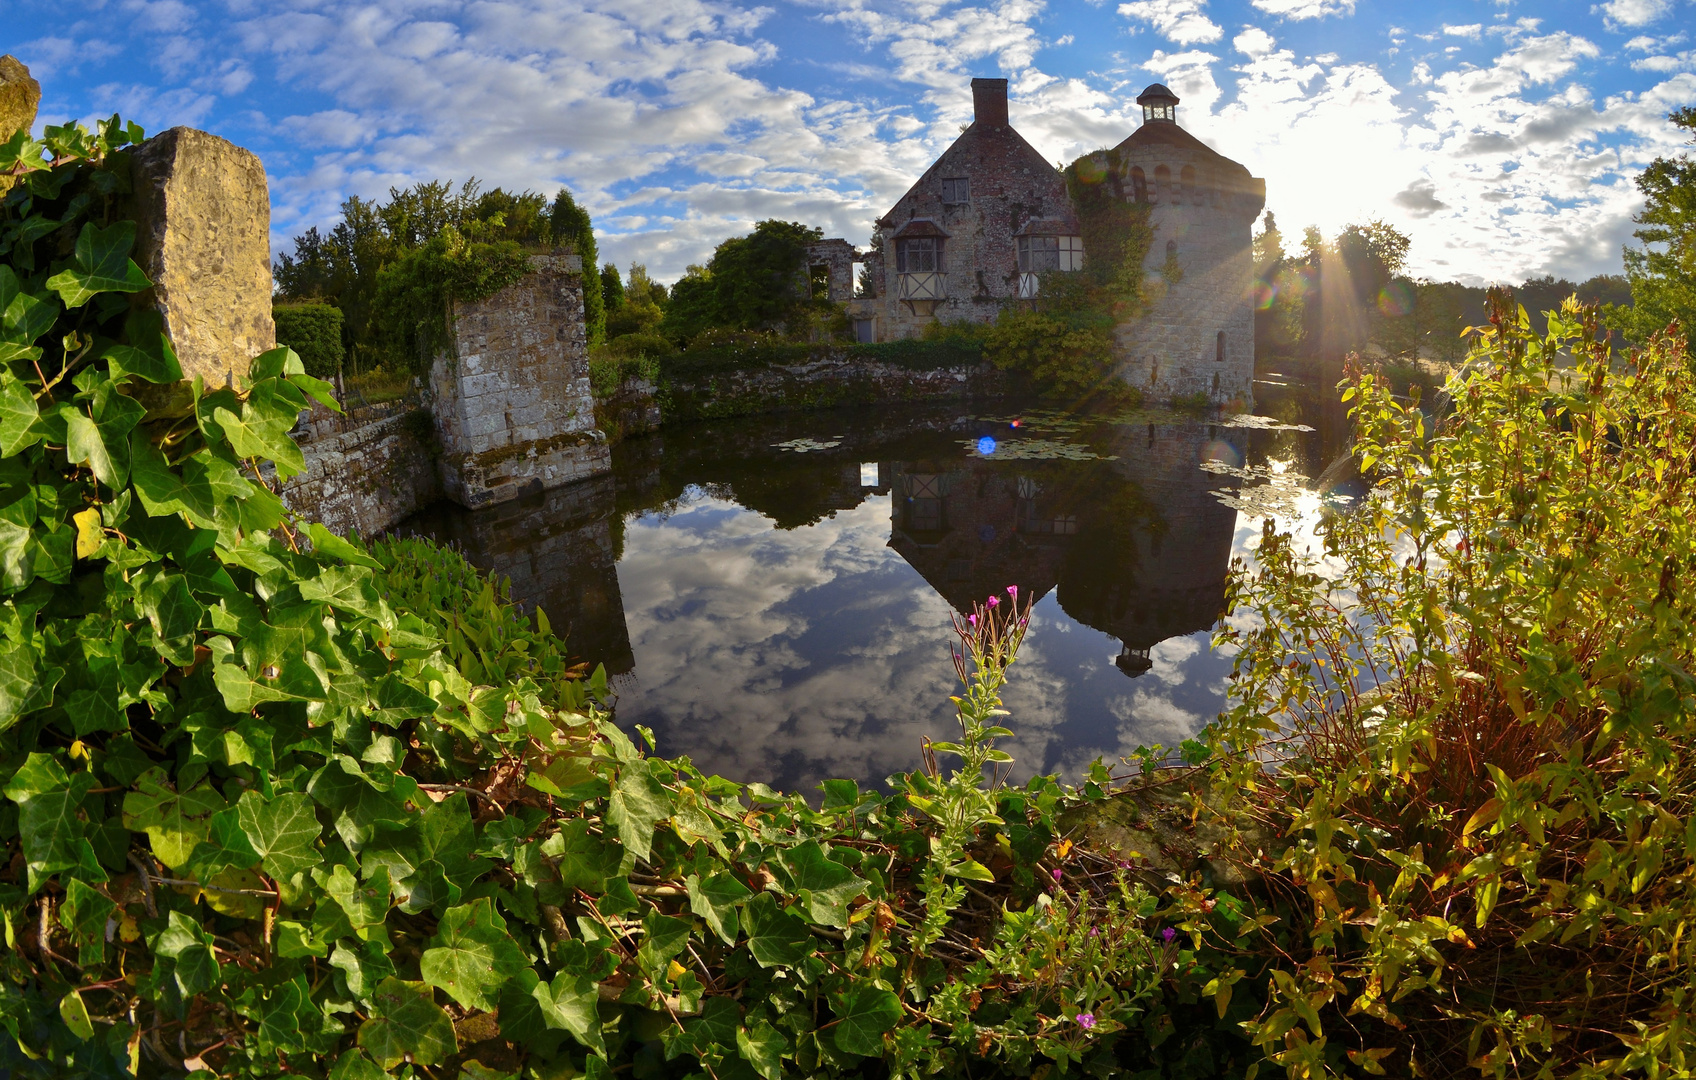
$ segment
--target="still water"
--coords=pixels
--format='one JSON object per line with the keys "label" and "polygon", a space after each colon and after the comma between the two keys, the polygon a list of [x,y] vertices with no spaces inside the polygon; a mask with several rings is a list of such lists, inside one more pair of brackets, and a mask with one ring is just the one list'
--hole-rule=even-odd
{"label": "still water", "polygon": [[457,545],[473,563],[511,579],[514,598],[542,607],[575,652],[612,673],[619,725],[652,728],[662,755],[688,754],[705,771],[800,791],[832,776],[872,783],[916,765],[920,736],[954,737],[950,614],[1011,585],[1038,602],[1006,695],[1016,779],[1040,770],[1076,774],[1098,755],[1112,759],[1145,744],[1174,746],[1218,713],[1231,660],[1209,649],[1230,565],[1259,536],[1258,480],[1317,475],[1338,450],[1339,414],[1321,395],[1277,372],[1261,372],[1256,411],[1281,423],[1150,414],[1086,420],[1020,410],[1012,403],[837,410],[670,428],[617,446],[611,476],[471,514],[443,504],[401,526]]}

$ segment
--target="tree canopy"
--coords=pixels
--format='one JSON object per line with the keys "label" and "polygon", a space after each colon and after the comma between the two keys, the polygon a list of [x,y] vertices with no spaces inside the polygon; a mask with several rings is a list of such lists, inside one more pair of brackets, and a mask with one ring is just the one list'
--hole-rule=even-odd
{"label": "tree canopy", "polygon": [[[1687,331],[1696,317],[1696,160],[1684,155],[1655,159],[1637,179],[1637,187],[1645,198],[1645,209],[1633,219],[1642,227],[1633,233],[1643,246],[1624,248],[1625,271],[1631,285],[1632,309],[1610,309],[1609,324],[1625,331],[1630,338],[1641,343],[1676,319]],[[1669,120],[1696,140],[1696,107],[1685,107],[1670,113]]]}

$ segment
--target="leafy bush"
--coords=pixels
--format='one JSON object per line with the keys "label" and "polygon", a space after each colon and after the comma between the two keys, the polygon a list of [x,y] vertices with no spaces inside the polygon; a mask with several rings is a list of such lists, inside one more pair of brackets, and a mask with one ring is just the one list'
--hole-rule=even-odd
{"label": "leafy bush", "polygon": [[373,311],[378,336],[400,368],[426,372],[436,357],[453,348],[452,309],[454,301],[473,302],[487,298],[521,279],[529,270],[529,255],[516,241],[475,242],[450,225],[421,245],[404,253],[378,275]]}
{"label": "leafy bush", "polygon": [[612,398],[626,381],[635,380],[654,381],[658,376],[660,366],[658,359],[641,352],[631,355],[620,355],[609,349],[596,349],[591,352],[589,367],[592,394],[597,400],[604,401]]}
{"label": "leafy bush", "polygon": [[294,350],[300,357],[307,374],[319,379],[330,379],[340,373],[344,352],[342,336],[343,318],[341,310],[331,304],[276,304],[273,309],[278,343]]}
{"label": "leafy bush", "polygon": [[1229,709],[1211,733],[1212,791],[1241,793],[1221,822],[1239,841],[1231,857],[1268,875],[1264,930],[1205,943],[1237,971],[1270,970],[1269,1005],[1249,1028],[1257,1044],[1293,1078],[1395,1071],[1414,1076],[1678,1076],[1696,1059],[1696,966],[1685,939],[1696,920],[1696,681],[1691,677],[1696,523],[1696,376],[1684,339],[1664,333],[1618,368],[1597,338],[1596,314],[1570,301],[1535,339],[1525,313],[1497,294],[1480,345],[1447,387],[1455,411],[1434,426],[1373,373],[1354,371],[1348,385],[1360,464],[1379,478],[1370,496],[1323,528],[1325,567],[1292,536],[1267,527],[1254,570],[1234,577],[1232,603],[1253,617],[1221,638],[1238,649]]}

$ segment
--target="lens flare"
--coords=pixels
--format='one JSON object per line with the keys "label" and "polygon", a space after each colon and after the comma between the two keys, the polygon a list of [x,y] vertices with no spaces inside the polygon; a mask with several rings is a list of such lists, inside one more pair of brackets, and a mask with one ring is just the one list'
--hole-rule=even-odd
{"label": "lens flare", "polygon": [[1377,305],[1381,313],[1389,317],[1400,317],[1409,314],[1413,309],[1414,298],[1411,290],[1405,282],[1393,281],[1384,286],[1378,294]]}
{"label": "lens flare", "polygon": [[980,438],[975,446],[980,455],[987,456],[993,454],[997,447],[997,441],[992,437],[987,435]]}
{"label": "lens flare", "polygon": [[1257,281],[1251,291],[1251,299],[1256,310],[1270,310],[1276,295],[1276,291],[1272,285],[1263,281]]}

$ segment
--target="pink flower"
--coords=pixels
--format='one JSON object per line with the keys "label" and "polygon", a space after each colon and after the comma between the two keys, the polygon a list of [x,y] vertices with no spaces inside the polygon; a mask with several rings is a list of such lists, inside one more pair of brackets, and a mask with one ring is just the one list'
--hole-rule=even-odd
{"label": "pink flower", "polygon": [[1014,598],[1016,600],[1018,593],[1018,585],[1009,585],[1006,590],[1010,597]]}
{"label": "pink flower", "polygon": [[991,608],[998,606],[999,602],[998,598],[992,595],[987,599],[987,606]]}
{"label": "pink flower", "polygon": [[977,618],[976,614],[968,615],[968,623],[974,626],[977,624]]}
{"label": "pink flower", "polygon": [[1059,867],[1052,870],[1053,879],[1058,883],[1063,879],[1063,872]]}
{"label": "pink flower", "polygon": [[1161,935],[1164,942],[1168,944],[1172,943],[1176,936],[1175,928],[1167,927],[1162,930]]}
{"label": "pink flower", "polygon": [[1092,1013],[1080,1013],[1075,1017],[1076,1021],[1080,1027],[1086,1030],[1092,1029],[1096,1023],[1096,1019]]}

